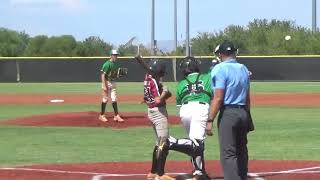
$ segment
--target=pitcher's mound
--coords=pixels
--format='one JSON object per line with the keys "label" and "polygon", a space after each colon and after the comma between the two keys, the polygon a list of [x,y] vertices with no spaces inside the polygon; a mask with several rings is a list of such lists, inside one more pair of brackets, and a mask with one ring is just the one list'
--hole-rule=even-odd
{"label": "pitcher's mound", "polygon": [[[54,114],[40,115],[22,118],[5,121],[0,123],[3,124],[10,125],[33,126],[54,126],[89,127],[104,127],[123,128],[139,126],[151,126],[151,123],[147,117],[146,113],[121,113],[121,115],[125,121],[124,123],[120,123],[113,121],[113,114],[111,113],[107,114],[108,122],[103,122],[98,119],[100,113],[91,111],[90,112],[86,112],[60,113]],[[180,120],[179,117],[173,116],[169,116],[169,124],[179,124]]]}

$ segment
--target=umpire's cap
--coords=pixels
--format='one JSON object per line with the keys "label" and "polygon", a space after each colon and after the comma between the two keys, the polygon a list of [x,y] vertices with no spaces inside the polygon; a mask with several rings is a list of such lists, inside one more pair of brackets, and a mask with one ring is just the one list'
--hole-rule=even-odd
{"label": "umpire's cap", "polygon": [[235,48],[234,44],[232,42],[228,41],[224,41],[223,43],[219,44],[216,48],[214,52],[217,56],[217,54],[223,54],[228,55],[235,54],[233,53],[237,52],[237,48]]}

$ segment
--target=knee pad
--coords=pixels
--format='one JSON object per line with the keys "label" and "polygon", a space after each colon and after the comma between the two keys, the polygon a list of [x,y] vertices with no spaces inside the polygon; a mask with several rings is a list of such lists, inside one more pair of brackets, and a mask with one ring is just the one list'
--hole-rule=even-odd
{"label": "knee pad", "polygon": [[158,144],[157,148],[158,147],[157,151],[158,153],[158,157],[162,155],[159,154],[167,155],[168,154],[169,146],[170,145],[169,141],[167,137],[159,137],[158,140]]}

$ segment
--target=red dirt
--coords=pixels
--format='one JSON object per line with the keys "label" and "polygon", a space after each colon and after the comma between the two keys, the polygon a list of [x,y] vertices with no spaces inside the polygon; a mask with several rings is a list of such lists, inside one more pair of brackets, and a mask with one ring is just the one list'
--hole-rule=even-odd
{"label": "red dirt", "polygon": [[[273,106],[271,105],[276,105],[294,107],[320,107],[320,93],[291,93],[289,94],[283,93],[279,94],[254,94],[250,97],[252,97],[252,106],[268,105]],[[52,104],[49,100],[56,99],[62,99],[64,100],[63,104],[96,104],[100,102],[100,96],[98,95],[79,94],[75,95],[72,94],[68,95],[32,95],[28,94],[24,95],[18,94],[20,95],[0,95],[0,104]],[[124,103],[140,103],[142,100],[142,96],[136,95],[119,95],[119,103],[123,102]],[[175,99],[173,96],[168,102],[170,103],[174,103]]]}
{"label": "red dirt", "polygon": [[[122,113],[122,117],[123,117],[125,121],[124,123],[120,123],[113,121],[112,113],[108,113],[107,117],[109,121],[107,122],[103,122],[98,120],[99,112],[75,112],[71,113],[62,113],[42,115],[21,118],[0,122],[0,124],[12,125],[35,126],[54,126],[89,127],[106,127],[121,128],[125,128],[139,126],[151,126],[151,122],[148,119],[146,113]],[[176,124],[180,123],[180,119],[175,116],[169,116],[169,124]]]}
{"label": "red dirt", "polygon": [[[151,162],[120,162],[116,163],[107,163],[85,164],[46,165],[41,165],[18,167],[15,169],[8,169],[0,168],[0,180],[40,180],[44,179],[49,180],[123,180],[127,179],[134,180],[139,180],[144,179],[150,168]],[[316,161],[260,161],[254,160],[249,162],[249,173],[263,173],[258,175],[260,179],[269,180],[299,180],[301,179],[316,180],[320,179],[320,162]],[[192,170],[191,165],[189,161],[168,161],[166,167],[166,173],[187,173],[184,175],[171,174],[178,179],[186,179],[182,177],[188,177]],[[206,161],[206,168],[209,175],[215,179],[222,179],[223,175],[218,161]],[[270,174],[266,172],[277,172],[279,173]],[[304,168],[311,168],[312,172],[308,170]],[[258,179],[258,177],[254,178],[248,178],[251,179]],[[297,170],[290,172],[288,170]],[[279,171],[287,171],[282,173]]]}

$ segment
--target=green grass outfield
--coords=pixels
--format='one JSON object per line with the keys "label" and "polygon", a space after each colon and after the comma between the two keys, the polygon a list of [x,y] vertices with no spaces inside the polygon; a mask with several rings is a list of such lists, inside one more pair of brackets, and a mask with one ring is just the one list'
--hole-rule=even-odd
{"label": "green grass outfield", "polygon": [[[82,94],[91,94],[100,93],[100,89],[101,85],[100,83],[0,83],[0,94],[17,94],[21,93],[26,94],[52,94],[50,93],[59,94],[77,93]],[[251,82],[251,88],[253,93],[320,93],[320,82]],[[132,83],[117,83],[119,94],[141,94],[143,91],[143,82],[136,82]],[[175,93],[175,88],[177,83],[171,82],[165,82],[171,91]]]}
{"label": "green grass outfield", "polygon": [[[37,164],[95,162],[118,161],[150,161],[151,153],[154,140],[153,131],[150,127],[122,129],[100,128],[43,127],[0,126],[0,166]],[[319,108],[270,107],[259,106],[253,108],[252,112],[255,120],[256,131],[249,135],[249,147],[250,159],[261,159],[320,160],[320,130],[319,121],[320,113]],[[34,94],[99,93],[99,83],[37,83],[2,83],[0,87],[0,94]],[[100,106],[91,104],[85,105],[0,105],[0,121],[12,118],[51,113],[62,112],[99,111]],[[291,83],[260,83],[254,82],[252,86],[254,93],[283,93],[287,92],[298,93],[302,92],[311,93],[320,93],[320,83],[311,82]],[[206,141],[206,159],[219,159],[218,151],[217,134]],[[119,93],[139,94],[141,90],[141,83],[119,83]],[[130,112],[144,112],[146,109],[145,105],[121,104],[120,110]],[[177,137],[184,137],[184,131],[179,124],[170,127],[171,134]],[[186,156],[174,152],[169,155],[169,160],[190,160]],[[174,115],[178,112],[173,104],[168,106],[169,113]],[[175,83],[169,83],[169,88],[175,88]]]}

